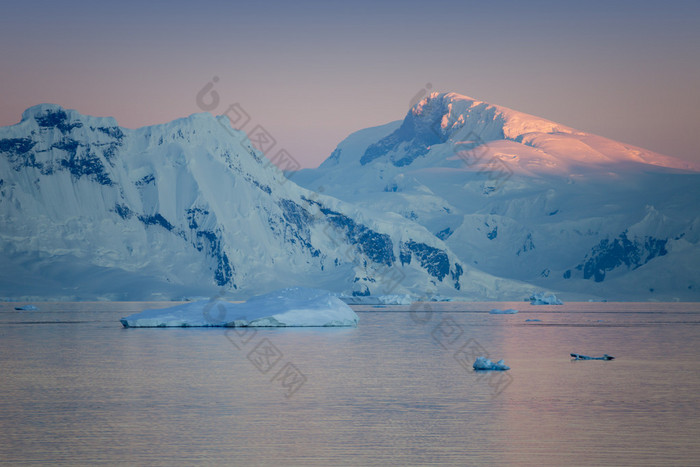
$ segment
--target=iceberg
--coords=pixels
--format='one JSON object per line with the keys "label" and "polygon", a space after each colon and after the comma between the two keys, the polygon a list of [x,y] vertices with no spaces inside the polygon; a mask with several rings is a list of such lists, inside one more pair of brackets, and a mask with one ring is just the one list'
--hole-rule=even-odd
{"label": "iceberg", "polygon": [[202,300],[161,309],[150,309],[129,316],[120,320],[124,327],[243,327],[249,326],[264,327],[302,327],[357,326],[359,318],[353,310],[332,293],[322,290],[298,287],[279,290],[252,298],[245,302],[235,303],[219,300]]}
{"label": "iceberg", "polygon": [[532,293],[529,298],[531,305],[563,305],[563,302],[559,299],[553,294],[545,296],[544,291],[539,293]]}
{"label": "iceberg", "polygon": [[498,309],[493,309],[488,313],[493,314],[514,314],[518,313],[518,310],[514,309],[508,309],[504,310]]}
{"label": "iceberg", "polygon": [[14,307],[15,310],[24,311],[38,311],[38,307],[37,307],[33,305],[25,305],[23,306],[18,306]]}
{"label": "iceberg", "polygon": [[473,365],[474,370],[494,370],[503,371],[511,369],[505,364],[504,360],[499,360],[498,362],[494,363],[487,358],[482,356],[483,357],[477,357]]}
{"label": "iceberg", "polygon": [[351,296],[342,294],[338,297],[345,303],[355,305],[411,305],[413,302],[412,296],[405,294],[396,294],[372,296]]}

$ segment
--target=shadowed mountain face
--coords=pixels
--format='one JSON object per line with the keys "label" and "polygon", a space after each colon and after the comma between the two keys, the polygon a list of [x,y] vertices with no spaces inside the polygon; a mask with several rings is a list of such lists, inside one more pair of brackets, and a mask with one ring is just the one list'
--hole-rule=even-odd
{"label": "shadowed mountain face", "polygon": [[47,299],[114,299],[147,300],[212,295],[223,289],[243,298],[278,288],[297,285],[319,287],[350,295],[411,294],[417,298],[439,295],[487,299],[503,297],[519,299],[530,290],[525,284],[492,276],[471,265],[461,263],[445,243],[416,222],[398,215],[357,207],[317,191],[304,189],[287,179],[249,142],[244,133],[231,129],[227,118],[199,114],[170,123],[133,130],[120,128],[113,119],[90,117],[53,105],[40,105],[26,110],[20,123],[0,130],[0,297]]}
{"label": "shadowed mountain face", "polygon": [[307,188],[324,192],[358,206],[396,213],[421,225],[444,242],[461,261],[497,276],[522,281],[555,291],[599,298],[632,300],[663,299],[700,300],[700,207],[700,176],[698,168],[687,162],[576,130],[547,120],[452,93],[433,93],[413,107],[403,120],[351,134],[318,169],[299,171],[294,180]]}
{"label": "shadowed mountain face", "polygon": [[443,100],[431,100],[424,105],[420,112],[409,112],[399,128],[391,134],[368,146],[360,160],[361,165],[365,165],[377,159],[390,154],[391,163],[398,167],[410,165],[415,159],[426,154],[433,145],[444,143],[447,139],[447,135],[442,132],[436,124],[448,110],[447,106]]}

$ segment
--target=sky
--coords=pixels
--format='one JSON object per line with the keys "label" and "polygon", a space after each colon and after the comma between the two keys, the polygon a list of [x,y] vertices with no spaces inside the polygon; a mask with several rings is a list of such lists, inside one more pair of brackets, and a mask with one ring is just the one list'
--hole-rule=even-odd
{"label": "sky", "polygon": [[342,139],[354,131],[404,118],[413,97],[425,90],[455,92],[545,118],[582,130],[699,163],[700,93],[700,1],[440,1],[296,1],[292,2],[180,1],[40,1],[4,2],[0,9],[0,126],[18,123],[25,108],[48,101],[90,115],[115,117],[120,125],[131,128],[161,123],[202,111],[196,95],[210,82],[220,99],[211,112],[219,115],[235,103],[250,116],[250,127],[260,125],[305,168],[319,165]]}

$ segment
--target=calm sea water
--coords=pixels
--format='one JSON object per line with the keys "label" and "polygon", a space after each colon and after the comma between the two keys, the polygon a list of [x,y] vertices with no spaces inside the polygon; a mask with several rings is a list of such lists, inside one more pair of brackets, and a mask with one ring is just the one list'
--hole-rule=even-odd
{"label": "calm sea water", "polygon": [[[409,307],[357,307],[361,325],[354,329],[263,329],[238,332],[232,329],[122,329],[119,317],[168,303],[112,303],[39,303],[40,311],[13,311],[14,304],[0,303],[0,463],[127,464],[151,465],[206,464],[247,465],[466,465],[493,464],[536,465],[700,465],[700,304],[572,303],[557,307],[534,307],[526,303],[470,304],[447,303]],[[477,373],[470,369],[476,354],[504,360],[513,369],[504,373]],[[570,361],[571,351],[596,356],[606,353],[617,357],[612,361]],[[520,308],[516,315],[489,315],[489,308]]]}

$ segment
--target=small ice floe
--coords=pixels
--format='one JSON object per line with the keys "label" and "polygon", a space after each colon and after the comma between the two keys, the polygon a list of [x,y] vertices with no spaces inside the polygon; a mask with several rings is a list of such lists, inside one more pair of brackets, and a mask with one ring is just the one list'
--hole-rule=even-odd
{"label": "small ice floe", "polygon": [[545,292],[541,292],[537,293],[532,293],[529,298],[531,305],[563,305],[563,302],[559,299],[553,294],[545,295]]}
{"label": "small ice floe", "polygon": [[514,309],[507,309],[503,310],[499,309],[493,309],[488,313],[493,314],[514,314],[518,313],[518,310]]}
{"label": "small ice floe", "polygon": [[494,363],[487,358],[482,356],[483,357],[477,357],[473,365],[474,370],[492,370],[503,371],[511,369],[505,364],[504,360],[499,360],[498,362]]}
{"label": "small ice floe", "polygon": [[601,357],[593,357],[585,355],[574,353],[570,353],[571,357],[575,360],[613,360],[615,357],[605,354]]}
{"label": "small ice floe", "polygon": [[541,322],[541,320],[539,319],[526,319],[525,322]]}
{"label": "small ice floe", "polygon": [[22,306],[18,306],[14,307],[15,310],[22,311],[38,311],[38,307],[37,307],[33,305],[24,305]]}
{"label": "small ice floe", "polygon": [[438,295],[436,295],[431,297],[426,301],[435,302],[451,302],[456,300],[452,297],[442,297]]}

